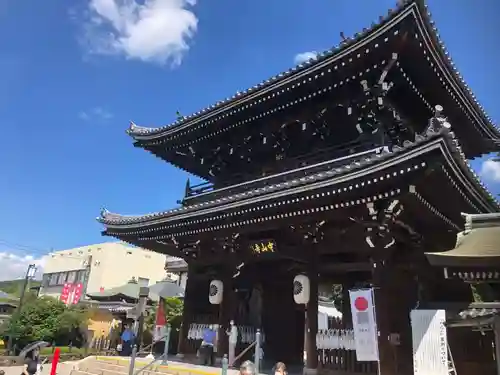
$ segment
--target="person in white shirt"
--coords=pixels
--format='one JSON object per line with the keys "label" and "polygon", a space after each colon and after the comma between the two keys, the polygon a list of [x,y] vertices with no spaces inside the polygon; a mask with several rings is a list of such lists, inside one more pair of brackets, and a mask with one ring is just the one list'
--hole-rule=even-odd
{"label": "person in white shirt", "polygon": [[235,349],[237,344],[238,332],[237,326],[235,325],[233,320],[231,320],[229,330],[226,332],[229,338],[229,356],[228,361],[230,366],[232,366],[234,361],[235,355]]}

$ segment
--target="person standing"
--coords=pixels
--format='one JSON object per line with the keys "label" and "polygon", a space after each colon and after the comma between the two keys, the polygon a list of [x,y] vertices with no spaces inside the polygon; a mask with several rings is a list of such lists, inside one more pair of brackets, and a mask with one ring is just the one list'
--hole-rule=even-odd
{"label": "person standing", "polygon": [[200,349],[200,353],[202,358],[203,365],[213,366],[215,361],[214,358],[214,349],[216,338],[216,332],[211,324],[210,326],[203,331],[203,338]]}
{"label": "person standing", "polygon": [[33,375],[37,374],[39,366],[39,349],[37,348],[28,353],[27,354],[24,361],[24,365],[22,375]]}
{"label": "person standing", "polygon": [[234,365],[235,353],[235,349],[237,344],[238,332],[237,326],[235,325],[233,320],[231,320],[229,330],[226,332],[229,337],[229,356],[228,361],[230,366]]}
{"label": "person standing", "polygon": [[120,354],[123,356],[130,356],[132,352],[133,341],[134,339],[134,334],[130,328],[127,324],[124,326],[124,330],[121,335],[121,339],[122,349]]}

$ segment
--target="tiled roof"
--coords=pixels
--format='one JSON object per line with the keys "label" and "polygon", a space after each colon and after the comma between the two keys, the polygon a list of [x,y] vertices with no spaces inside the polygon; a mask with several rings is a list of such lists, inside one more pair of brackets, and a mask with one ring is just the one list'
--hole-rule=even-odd
{"label": "tiled roof", "polygon": [[[439,266],[452,266],[460,264],[461,261],[471,267],[477,266],[479,267],[487,265],[495,266],[500,259],[500,213],[492,213],[488,214],[475,214],[477,215],[464,214],[466,222],[465,226],[465,230],[457,234],[457,241],[454,249],[439,253],[431,253],[425,254],[432,265]],[[492,263],[496,259],[497,263]]]}
{"label": "tiled roof", "polygon": [[[491,193],[485,188],[483,184],[467,162],[453,133],[446,129],[436,132],[431,131],[424,135],[417,135],[414,143],[406,141],[403,147],[397,147],[391,152],[386,152],[355,160],[351,163],[338,168],[323,171],[301,178],[272,185],[262,186],[258,188],[228,196],[166,211],[138,216],[125,216],[108,212],[104,209],[97,220],[109,227],[124,225],[125,226],[131,225],[135,227],[141,223],[154,223],[175,220],[184,218],[199,211],[207,211],[223,205],[237,204],[242,201],[259,201],[263,195],[275,197],[297,192],[308,187],[346,175],[356,175],[357,172],[370,170],[393,158],[401,157],[434,141],[444,139],[448,146],[456,155],[455,159],[459,161],[469,178],[478,189],[493,202],[494,207],[499,208],[498,203]],[[474,207],[474,203],[463,193],[464,198]],[[478,208],[479,212],[483,211]]]}
{"label": "tiled roof", "polygon": [[[262,102],[261,94],[270,90],[272,86],[286,80],[293,80],[313,70],[317,67],[332,63],[337,57],[356,49],[361,42],[379,29],[397,19],[399,20],[408,15],[413,15],[421,18],[425,29],[431,29],[431,34],[426,30],[422,30],[432,41],[433,46],[428,47],[439,61],[444,59],[440,74],[449,82],[463,102],[468,106],[472,103],[473,108],[472,112],[476,111],[485,120],[477,119],[481,123],[486,123],[491,129],[495,126],[491,123],[491,118],[485,113],[483,108],[477,101],[471,90],[464,81],[454,64],[441,39],[427,9],[422,0],[399,1],[396,9],[390,10],[387,15],[379,18],[379,23],[373,23],[370,28],[365,29],[351,38],[347,38],[338,45],[320,54],[315,58],[270,78],[251,88],[235,94],[206,108],[191,115],[183,117],[171,124],[157,128],[150,128],[139,126],[132,123],[127,132],[136,139],[143,139],[155,138],[164,134],[176,132],[206,120],[211,122],[228,116],[227,109],[236,102],[241,103],[255,99],[255,102]],[[496,139],[500,135],[496,129]],[[463,108],[461,101],[458,105]],[[457,100],[456,95],[451,95]]]}

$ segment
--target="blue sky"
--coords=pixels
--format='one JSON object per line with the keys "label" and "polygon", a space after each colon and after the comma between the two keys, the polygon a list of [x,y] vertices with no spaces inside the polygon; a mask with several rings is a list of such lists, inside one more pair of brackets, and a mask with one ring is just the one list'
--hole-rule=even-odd
{"label": "blue sky", "polygon": [[[327,49],[339,43],[339,32],[350,35],[375,21],[396,3],[388,0],[292,0],[215,1],[199,0],[148,0],[149,9],[131,0],[39,1],[17,0],[0,0],[0,78],[0,113],[3,140],[1,148],[0,225],[0,263],[12,265],[12,276],[18,276],[30,257],[38,258],[51,249],[61,249],[108,240],[100,236],[101,226],[94,221],[102,205],[115,212],[135,214],[166,209],[182,197],[186,175],[133,146],[131,140],[124,132],[130,119],[141,125],[159,126],[174,121],[176,110],[188,114],[250,86],[293,65],[296,54]],[[441,35],[457,66],[483,105],[496,122],[500,121],[500,107],[498,100],[500,49],[495,47],[500,30],[496,17],[500,14],[500,1],[482,0],[479,7],[469,0],[429,0],[429,5]],[[486,168],[483,179],[493,192],[500,193],[500,171]],[[482,160],[472,163],[481,172]]]}

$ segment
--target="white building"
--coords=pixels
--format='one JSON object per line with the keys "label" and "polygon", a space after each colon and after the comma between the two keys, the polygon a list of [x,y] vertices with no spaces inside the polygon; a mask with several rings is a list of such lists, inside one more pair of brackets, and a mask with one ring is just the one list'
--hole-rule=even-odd
{"label": "white building", "polygon": [[39,295],[47,295],[59,298],[65,284],[76,284],[80,282],[83,286],[82,295],[89,293],[97,293],[103,290],[124,285],[134,277],[139,283],[148,286],[165,279],[165,266],[167,256],[119,242],[117,243],[103,243],[50,253],[44,259],[44,272]]}

